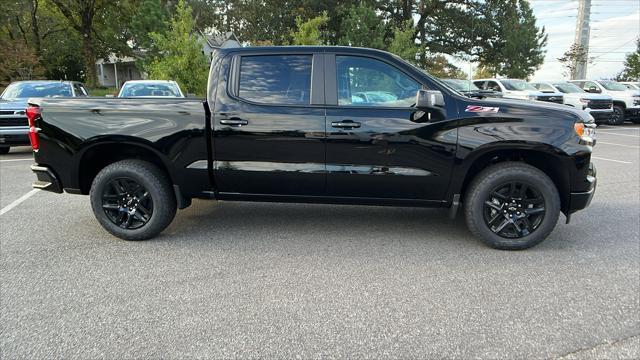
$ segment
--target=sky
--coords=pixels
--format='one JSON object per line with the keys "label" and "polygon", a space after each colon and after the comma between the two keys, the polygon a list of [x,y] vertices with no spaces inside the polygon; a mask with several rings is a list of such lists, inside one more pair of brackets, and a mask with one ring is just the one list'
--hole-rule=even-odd
{"label": "sky", "polygon": [[[593,59],[593,63],[587,66],[587,78],[594,79],[607,79],[612,78],[622,71],[625,55],[636,50],[636,40],[640,35],[640,0],[592,0],[591,13],[591,30],[589,46],[589,57]],[[574,41],[579,0],[529,0],[540,27],[544,26],[548,37],[545,62],[533,76],[530,80],[558,80],[565,79],[563,66],[557,59],[563,55],[571,46]],[[462,60],[447,56],[449,60],[464,71],[472,75],[477,65]]]}
{"label": "sky", "polygon": [[[626,54],[632,52],[636,49],[636,40],[640,35],[640,0],[592,0],[591,17],[591,30],[589,46],[589,57],[593,59],[593,63],[587,66],[587,77],[597,79],[614,78],[623,68],[623,64]],[[547,52],[545,62],[533,76],[533,80],[555,79],[564,78],[562,64],[557,60],[573,43],[578,10],[578,0],[530,0],[534,12],[539,26],[544,26],[548,36]]]}

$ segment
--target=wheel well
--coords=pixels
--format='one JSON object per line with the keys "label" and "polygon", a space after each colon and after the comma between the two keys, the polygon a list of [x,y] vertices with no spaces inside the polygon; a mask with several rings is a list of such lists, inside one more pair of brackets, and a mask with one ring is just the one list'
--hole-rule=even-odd
{"label": "wheel well", "polygon": [[538,151],[519,149],[521,150],[501,150],[484,154],[474,161],[467,172],[461,190],[461,198],[464,198],[465,193],[468,186],[471,182],[483,169],[494,164],[507,161],[514,161],[523,162],[540,170],[550,177],[558,190],[561,201],[561,209],[566,210],[569,204],[569,196],[570,190],[568,173],[562,169],[564,168],[560,160],[554,155]]}
{"label": "wheel well", "polygon": [[80,189],[82,194],[88,194],[90,190],[92,182],[100,170],[109,165],[118,161],[128,159],[137,159],[147,161],[154,164],[164,171],[170,179],[170,173],[167,168],[158,155],[143,146],[118,143],[113,143],[109,144],[99,145],[89,148],[83,155],[80,161],[79,168],[80,180]]}
{"label": "wheel well", "polygon": [[613,101],[613,103],[614,107],[615,105],[622,106],[624,108],[626,108],[626,104],[624,102],[620,101]]}

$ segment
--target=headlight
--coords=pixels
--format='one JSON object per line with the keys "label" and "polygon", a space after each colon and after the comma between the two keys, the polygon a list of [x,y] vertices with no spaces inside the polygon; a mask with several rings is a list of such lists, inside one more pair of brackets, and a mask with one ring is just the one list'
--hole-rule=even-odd
{"label": "headlight", "polygon": [[633,104],[636,105],[640,105],[640,96],[633,96]]}
{"label": "headlight", "polygon": [[595,130],[596,126],[595,123],[587,124],[580,122],[574,124],[574,128],[576,133],[580,139],[580,144],[590,145],[594,145],[596,137]]}
{"label": "headlight", "polygon": [[587,104],[588,104],[590,100],[588,99],[580,98],[582,99],[579,99],[580,102],[586,105]]}
{"label": "headlight", "polygon": [[535,100],[539,97],[538,96],[534,95],[529,95],[528,94],[527,99],[531,100]]}

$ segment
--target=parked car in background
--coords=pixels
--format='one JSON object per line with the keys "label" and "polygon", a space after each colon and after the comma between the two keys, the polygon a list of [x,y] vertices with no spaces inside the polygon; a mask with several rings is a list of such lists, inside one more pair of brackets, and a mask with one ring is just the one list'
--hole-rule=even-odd
{"label": "parked car in background", "polygon": [[501,94],[505,98],[542,101],[563,104],[563,94],[561,93],[545,94],[539,91],[526,81],[519,79],[499,79],[493,78],[491,79],[479,79],[473,80],[475,85],[484,90],[492,90]]}
{"label": "parked car in background", "polygon": [[28,136],[29,130],[28,121],[25,112],[28,98],[36,97],[40,98],[59,97],[87,97],[88,93],[83,84],[79,82],[71,81],[36,80],[34,81],[20,81],[11,83],[0,95],[0,154],[5,154],[9,152],[11,146],[22,146],[29,145],[29,140]]}
{"label": "parked car in background", "polygon": [[630,90],[640,90],[640,82],[619,82],[622,84]]}
{"label": "parked car in background", "polygon": [[[596,171],[591,161],[595,130],[594,120],[585,111],[545,102],[502,99],[474,99],[465,97],[397,56],[378,50],[350,47],[268,47],[222,48],[212,58],[206,102],[195,99],[87,99],[79,102],[60,99],[30,99],[29,121],[42,130],[33,134],[35,187],[49,191],[88,194],[96,219],[107,231],[123,239],[138,240],[154,237],[171,223],[177,209],[189,206],[192,198],[244,201],[267,201],[446,207],[453,217],[462,205],[470,231],[490,246],[502,249],[524,249],[538,244],[553,231],[561,211],[567,216],[588,206],[596,189]],[[356,93],[383,95],[372,103],[353,102]],[[254,226],[250,221],[239,221],[245,226]]]}
{"label": "parked car in background", "polygon": [[611,117],[613,113],[613,102],[611,96],[604,94],[594,94],[588,93],[574,84],[564,81],[544,81],[532,83],[535,88],[544,93],[562,93],[564,104],[589,112],[597,122],[604,122],[609,123]]}
{"label": "parked car in background", "polygon": [[501,94],[490,89],[484,90],[477,87],[473,82],[469,80],[457,79],[439,79],[449,86],[455,90],[468,97],[474,98],[497,97],[502,97]]}
{"label": "parked car in background", "polygon": [[584,90],[590,93],[605,94],[611,96],[613,101],[613,114],[609,123],[616,124],[622,124],[626,119],[635,123],[640,123],[640,91],[633,91],[628,89],[625,85],[611,80],[572,80],[570,82],[580,87]]}
{"label": "parked car in background", "polygon": [[119,98],[128,97],[161,98],[165,97],[184,98],[185,96],[179,86],[175,81],[167,80],[131,80],[124,83],[118,95]]}

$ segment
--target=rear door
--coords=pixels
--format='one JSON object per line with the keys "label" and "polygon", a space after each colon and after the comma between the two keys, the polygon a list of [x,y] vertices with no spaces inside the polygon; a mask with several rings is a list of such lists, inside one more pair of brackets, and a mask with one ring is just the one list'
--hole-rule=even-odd
{"label": "rear door", "polygon": [[325,187],[325,120],[322,55],[315,55],[311,52],[289,53],[284,54],[252,52],[234,56],[223,65],[222,89],[218,86],[213,116],[214,142],[214,175],[217,189],[222,196],[230,196],[242,194],[267,195],[323,195]]}
{"label": "rear door", "polygon": [[416,92],[424,86],[419,81],[383,59],[345,54],[327,54],[326,86],[327,114],[326,122],[327,134],[327,191],[329,196],[397,199],[442,200],[446,194],[457,139],[455,130],[448,130],[444,113],[420,110],[414,107]]}

